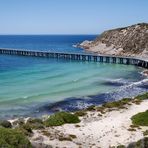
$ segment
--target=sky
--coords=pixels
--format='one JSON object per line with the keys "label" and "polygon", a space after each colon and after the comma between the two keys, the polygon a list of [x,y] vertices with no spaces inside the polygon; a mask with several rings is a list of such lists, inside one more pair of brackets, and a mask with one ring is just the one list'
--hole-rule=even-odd
{"label": "sky", "polygon": [[99,34],[105,30],[134,24],[144,22],[148,23],[148,0],[0,0],[0,34]]}

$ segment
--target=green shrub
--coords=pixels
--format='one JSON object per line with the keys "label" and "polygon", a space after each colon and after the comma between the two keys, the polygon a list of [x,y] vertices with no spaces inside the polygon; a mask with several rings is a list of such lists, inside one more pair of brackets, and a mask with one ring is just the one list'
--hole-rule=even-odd
{"label": "green shrub", "polygon": [[12,126],[10,122],[6,120],[2,120],[4,121],[0,121],[0,126],[7,128],[11,128]]}
{"label": "green shrub", "polygon": [[131,100],[131,98],[124,98],[121,100],[119,101],[124,105],[128,104]]}
{"label": "green shrub", "polygon": [[139,99],[134,99],[133,98],[132,103],[134,103],[138,105],[143,101]]}
{"label": "green shrub", "polygon": [[81,111],[79,111],[75,112],[75,115],[78,116],[84,116],[88,114],[83,110]]}
{"label": "green shrub", "polygon": [[128,145],[127,148],[148,148],[148,137],[144,137],[146,138],[140,140],[136,142],[134,142]]}
{"label": "green shrub", "polygon": [[22,133],[27,136],[31,136],[33,132],[31,126],[29,124],[25,124],[23,125],[19,126],[21,127],[15,128],[17,129]]}
{"label": "green shrub", "polygon": [[148,99],[148,92],[146,93],[145,93],[141,95],[136,96],[135,99],[144,100]]}
{"label": "green shrub", "polygon": [[0,129],[0,147],[3,148],[32,148],[31,144],[28,139],[24,136],[25,135],[15,129],[1,128]]}
{"label": "green shrub", "polygon": [[135,115],[131,118],[133,124],[135,125],[144,126],[148,126],[148,109],[147,111],[139,113]]}
{"label": "green shrub", "polygon": [[27,124],[28,123],[32,124],[30,123],[34,124],[32,123],[38,123],[43,124],[43,121],[41,119],[35,118],[31,118],[27,120]]}
{"label": "green shrub", "polygon": [[129,103],[131,100],[131,98],[124,98],[121,100],[112,102],[108,102],[103,105],[102,106],[106,108],[124,108],[125,105],[129,105]]}
{"label": "green shrub", "polygon": [[79,123],[80,121],[78,117],[78,116],[75,115],[70,113],[64,112],[60,112],[56,113],[50,116],[44,123],[47,127],[50,126],[58,126],[62,125],[66,123]]}
{"label": "green shrub", "polygon": [[148,130],[147,130],[143,132],[143,135],[146,136],[148,135]]}
{"label": "green shrub", "polygon": [[127,148],[123,145],[118,145],[117,148]]}
{"label": "green shrub", "polygon": [[101,113],[104,114],[105,113],[104,109],[105,111],[105,107],[101,106],[97,106],[99,107],[96,107],[96,110]]}
{"label": "green shrub", "polygon": [[28,119],[28,120],[26,124],[27,125],[31,127],[33,129],[44,129],[44,125],[42,120],[40,119],[35,118],[32,118]]}
{"label": "green shrub", "polygon": [[113,108],[121,106],[120,105],[120,103],[116,101],[117,102],[110,102],[103,104],[103,107],[109,108]]}

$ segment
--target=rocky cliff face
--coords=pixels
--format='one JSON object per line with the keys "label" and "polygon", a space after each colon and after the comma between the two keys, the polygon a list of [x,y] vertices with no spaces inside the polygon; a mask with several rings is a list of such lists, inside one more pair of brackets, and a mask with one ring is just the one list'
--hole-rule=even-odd
{"label": "rocky cliff face", "polygon": [[85,48],[86,50],[102,54],[124,55],[129,56],[141,56],[147,58],[148,58],[148,23],[140,23],[142,24],[138,24],[122,28],[115,29],[107,31],[104,32],[93,41],[85,41],[79,45],[81,46],[79,47]]}

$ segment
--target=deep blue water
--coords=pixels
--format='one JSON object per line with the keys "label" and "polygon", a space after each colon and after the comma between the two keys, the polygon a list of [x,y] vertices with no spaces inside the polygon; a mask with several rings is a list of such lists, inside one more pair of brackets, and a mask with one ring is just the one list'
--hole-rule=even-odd
{"label": "deep blue water", "polygon": [[0,47],[3,48],[12,48],[21,49],[44,50],[58,51],[75,52],[85,52],[82,49],[73,47],[75,44],[83,42],[85,40],[92,40],[96,38],[96,35],[0,35]]}
{"label": "deep blue water", "polygon": [[[119,99],[123,97],[128,97],[132,96],[148,91],[147,85],[148,83],[148,79],[140,74],[144,69],[129,65],[110,64],[104,63],[86,62],[63,60],[52,59],[48,58],[28,57],[15,56],[5,55],[0,55],[0,118],[10,118],[24,116],[37,116],[54,112],[58,110],[65,110],[72,111],[84,108],[87,106],[94,104],[100,104],[104,102]],[[95,39],[96,35],[74,35],[46,36],[41,35],[37,36],[0,36],[0,48],[11,48],[39,50],[51,50],[55,51],[78,52],[86,52],[82,49],[73,47],[74,44],[80,43],[85,40],[91,40]]]}

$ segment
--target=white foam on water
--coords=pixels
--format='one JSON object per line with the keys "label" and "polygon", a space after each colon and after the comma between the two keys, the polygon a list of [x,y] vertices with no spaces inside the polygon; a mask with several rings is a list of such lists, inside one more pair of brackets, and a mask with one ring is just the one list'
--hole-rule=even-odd
{"label": "white foam on water", "polygon": [[135,86],[138,86],[143,85],[147,83],[148,83],[148,78],[144,79],[136,82],[134,82],[128,85],[122,86],[121,85],[121,89],[127,88],[131,88]]}
{"label": "white foam on water", "polygon": [[[128,97],[132,97],[137,95],[148,91],[148,88],[142,88],[138,86],[144,86],[142,85],[148,84],[148,80],[147,78],[136,82],[132,82],[129,84],[122,86],[119,87],[118,90],[113,93],[111,93],[111,97],[115,99],[116,100],[117,100]],[[107,101],[109,101],[108,98]]]}

